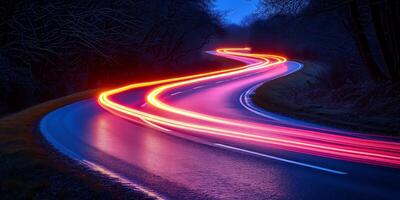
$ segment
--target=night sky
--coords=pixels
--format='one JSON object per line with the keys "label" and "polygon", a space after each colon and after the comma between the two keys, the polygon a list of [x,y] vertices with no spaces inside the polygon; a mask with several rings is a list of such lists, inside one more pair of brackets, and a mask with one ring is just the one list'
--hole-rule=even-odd
{"label": "night sky", "polygon": [[225,13],[224,18],[225,22],[229,24],[237,24],[239,25],[245,17],[249,15],[255,11],[259,2],[259,0],[216,0],[214,6],[217,11]]}

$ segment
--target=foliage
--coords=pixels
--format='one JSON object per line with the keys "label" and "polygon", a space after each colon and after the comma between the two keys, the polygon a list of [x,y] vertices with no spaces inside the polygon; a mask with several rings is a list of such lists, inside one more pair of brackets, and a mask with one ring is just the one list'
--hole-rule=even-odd
{"label": "foliage", "polygon": [[[160,71],[159,66],[174,66],[177,71],[182,64],[192,61],[199,54],[202,47],[213,37],[221,31],[220,24],[218,16],[210,11],[209,7],[211,2],[207,0],[92,0],[85,1],[75,0],[43,0],[39,1],[26,0],[4,1],[0,5],[0,59],[8,61],[7,69],[17,76],[16,80],[28,80],[26,85],[21,86],[27,94],[33,83],[37,93],[28,98],[32,99],[38,96],[45,99],[90,87],[98,87],[117,80],[137,77],[145,71]],[[11,87],[10,79],[2,78],[0,82],[1,87]],[[14,99],[20,98],[14,95]]]}
{"label": "foliage", "polygon": [[[308,1],[286,0],[282,1],[268,0],[264,0],[262,12],[272,13],[274,15],[261,24],[268,25],[271,31],[272,27],[284,33],[285,29],[293,29],[292,27],[297,24],[301,24],[301,27],[297,26],[297,28],[308,28],[314,26],[313,29],[317,34],[298,29],[301,33],[295,36],[293,32],[291,36],[308,40],[311,35],[318,37],[326,34],[318,30],[323,30],[330,34],[331,40],[341,43],[340,39],[334,37],[339,36],[344,32],[341,29],[345,28],[345,32],[349,35],[352,41],[345,40],[348,46],[357,47],[356,51],[369,75],[369,79],[376,80],[391,79],[389,80],[396,82],[400,80],[400,60],[399,56],[400,42],[400,22],[398,14],[400,11],[400,1],[378,0],[312,0]],[[336,15],[335,19],[328,20],[323,24],[317,25],[317,18],[321,21],[329,15]],[[322,43],[330,48],[337,46],[329,43]],[[323,48],[316,48],[315,52],[323,51]],[[314,39],[314,44],[318,41]],[[341,22],[341,25],[336,24]],[[343,56],[338,58],[342,59]]]}

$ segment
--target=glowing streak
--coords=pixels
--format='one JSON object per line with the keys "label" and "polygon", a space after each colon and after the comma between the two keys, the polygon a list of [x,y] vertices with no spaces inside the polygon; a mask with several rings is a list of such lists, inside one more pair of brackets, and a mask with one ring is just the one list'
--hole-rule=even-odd
{"label": "glowing streak", "polygon": [[143,121],[147,124],[161,130],[165,132],[170,132],[170,130],[163,127],[157,125],[147,120],[143,119],[141,120]]}
{"label": "glowing streak", "polygon": [[[390,166],[400,166],[400,158],[397,153],[400,148],[398,144],[388,142],[364,140],[348,137],[336,137],[328,134],[316,136],[308,135],[304,136],[315,140],[307,141],[302,141],[301,138],[292,138],[288,139],[262,135],[253,134],[198,124],[170,119],[134,109],[117,103],[109,99],[110,96],[133,89],[161,84],[169,83],[171,84],[162,85],[151,91],[146,100],[151,104],[166,111],[188,117],[215,123],[245,127],[252,127],[244,122],[238,125],[236,122],[221,118],[214,117],[177,108],[167,105],[158,100],[157,96],[167,90],[178,87],[203,81],[241,74],[269,67],[286,61],[284,57],[270,55],[258,54],[248,54],[230,51],[246,50],[250,49],[246,48],[244,49],[218,49],[217,52],[222,54],[260,59],[264,61],[242,67],[182,77],[150,82],[134,84],[101,93],[98,100],[101,106],[110,111],[122,117],[133,120],[131,117],[136,117],[147,121],[177,129],[181,129],[211,135],[256,142],[273,145],[277,147],[299,152],[319,154],[319,155],[365,162],[373,164],[378,164]],[[290,134],[296,134],[300,136],[299,131],[303,134],[311,133],[316,134],[320,133],[296,129],[285,129],[277,127],[267,129],[273,132],[283,134],[285,131]],[[350,146],[355,140],[362,147]],[[316,140],[325,141],[325,144],[316,143]],[[269,59],[275,60],[275,62],[270,63]],[[328,137],[325,140],[322,136]],[[335,144],[330,142],[336,142]],[[360,148],[365,147],[365,149]]]}
{"label": "glowing streak", "polygon": [[[177,108],[166,104],[159,100],[158,97],[161,94],[169,90],[191,84],[202,82],[208,80],[250,72],[257,70],[261,68],[265,68],[285,62],[287,62],[285,58],[278,56],[258,54],[252,54],[236,53],[237,52],[229,54],[243,56],[247,56],[251,55],[255,57],[260,59],[267,60],[266,56],[267,57],[271,57],[277,60],[276,62],[272,63],[266,63],[231,72],[192,79],[184,81],[163,85],[151,91],[147,97],[148,103],[158,108],[169,112],[196,119],[222,124],[234,126],[239,127],[244,127],[272,132],[278,132],[282,135],[299,135],[299,131],[301,131],[302,137],[318,140],[327,141],[327,139],[319,136],[318,132],[295,129],[284,128],[286,129],[282,130],[282,128],[275,126],[265,127],[259,127],[252,124],[241,123],[236,121],[230,120],[224,118],[220,118],[186,110]],[[400,147],[398,144],[392,145],[385,143],[379,144],[379,142],[376,142],[376,148],[385,149],[389,149],[399,151]],[[347,138],[340,137],[336,137],[335,140],[344,144],[351,145],[354,141]],[[364,147],[371,148],[371,145],[369,141],[365,141],[359,140],[359,145]]]}
{"label": "glowing streak", "polygon": [[[278,62],[270,63],[266,62],[262,64],[253,66],[243,69],[226,73],[207,76],[208,77],[202,77],[174,83],[161,86],[153,90],[147,97],[147,102],[163,110],[167,110],[167,111],[185,116],[191,117],[208,121],[215,122],[223,124],[240,126],[245,127],[249,127],[249,125],[243,124],[239,124],[236,122],[229,121],[225,119],[222,119],[206,115],[185,110],[170,106],[158,100],[157,96],[166,90],[186,85],[204,81],[214,79],[235,75],[242,73],[245,73],[264,68],[279,64],[287,61],[284,57],[269,55],[264,55],[250,54],[255,56],[254,57],[262,59],[266,61],[269,59],[266,58],[268,56],[276,59]],[[245,56],[243,55],[249,56],[249,54],[235,53],[230,54],[236,55]]]}
{"label": "glowing streak", "polygon": [[[206,133],[212,134],[217,136],[221,136],[244,140],[265,143],[288,147],[297,149],[300,147],[305,150],[309,150],[312,151],[318,149],[322,153],[333,154],[353,157],[354,159],[369,158],[365,156],[369,156],[378,157],[374,159],[377,161],[386,162],[391,161],[386,159],[393,159],[397,161],[392,164],[400,165],[399,157],[390,156],[372,153],[355,151],[351,150],[335,148],[305,143],[275,138],[265,137],[243,133],[232,131],[228,131],[221,129],[204,126],[193,124],[172,120],[165,118],[149,114],[112,103],[106,99],[101,99],[102,104],[108,104],[109,107],[113,107],[113,109],[129,116],[133,116],[146,119],[164,125],[187,130]],[[131,119],[129,117],[117,114],[127,119]],[[361,157],[355,157],[351,155],[354,154]]]}

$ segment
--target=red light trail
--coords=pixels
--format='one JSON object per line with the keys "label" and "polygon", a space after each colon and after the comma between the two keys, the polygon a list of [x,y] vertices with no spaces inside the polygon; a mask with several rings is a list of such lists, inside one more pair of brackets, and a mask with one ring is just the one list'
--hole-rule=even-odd
{"label": "red light trail", "polygon": [[[203,89],[203,84],[213,81],[221,81],[231,79],[242,78],[246,76],[253,76],[258,73],[264,74],[261,78],[277,76],[288,72],[287,66],[281,64],[286,63],[286,58],[275,55],[246,53],[250,48],[226,48],[216,50],[216,55],[243,61],[253,60],[251,64],[235,68],[181,77],[141,83],[136,83],[104,92],[99,95],[98,101],[101,106],[112,113],[133,121],[143,120],[149,125],[165,131],[169,129],[192,134],[197,134],[259,145],[265,145],[269,147],[344,160],[354,161],[363,163],[395,167],[400,167],[400,145],[395,142],[367,139],[319,131],[288,127],[242,119],[236,119],[230,115],[204,113],[199,110],[191,110],[173,105],[173,102],[167,102],[163,97],[170,96],[189,86],[197,86],[192,89]],[[147,107],[127,105],[116,101],[112,97],[140,88],[148,88],[148,93],[144,95],[142,101],[148,103]],[[253,80],[261,79],[254,76]],[[252,81],[252,77],[245,80]],[[233,90],[236,88],[224,88]],[[222,93],[225,91],[217,91]]]}

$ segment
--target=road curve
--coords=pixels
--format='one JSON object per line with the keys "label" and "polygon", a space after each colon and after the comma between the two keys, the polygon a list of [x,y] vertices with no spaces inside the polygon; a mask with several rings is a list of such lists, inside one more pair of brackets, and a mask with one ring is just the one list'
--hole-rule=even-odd
{"label": "road curve", "polygon": [[250,102],[249,97],[256,86],[264,82],[287,75],[301,69],[301,63],[289,61],[279,56],[247,53],[247,49],[222,49],[209,53],[242,61],[246,66],[213,72],[153,82],[134,84],[102,93],[99,98],[86,100],[69,105],[49,113],[40,123],[41,132],[57,149],[94,169],[109,175],[121,181],[156,197],[178,199],[357,199],[397,199],[400,195],[399,187],[400,145],[395,140],[377,136],[345,132],[285,117],[259,109]]}

